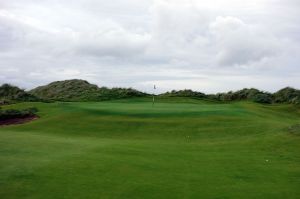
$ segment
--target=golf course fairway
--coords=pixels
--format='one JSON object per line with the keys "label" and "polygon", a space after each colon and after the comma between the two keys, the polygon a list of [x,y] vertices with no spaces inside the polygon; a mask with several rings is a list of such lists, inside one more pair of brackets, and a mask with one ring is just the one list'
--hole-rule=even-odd
{"label": "golf course fairway", "polygon": [[21,103],[2,107],[15,108],[38,107],[39,119],[24,124],[0,126],[0,199],[56,199],[127,198],[131,199],[160,198],[182,199],[187,198],[216,199],[295,199],[300,197],[300,108],[294,105],[264,105],[248,102],[220,103],[182,98],[158,99],[154,107],[150,98],[132,99],[100,102]]}

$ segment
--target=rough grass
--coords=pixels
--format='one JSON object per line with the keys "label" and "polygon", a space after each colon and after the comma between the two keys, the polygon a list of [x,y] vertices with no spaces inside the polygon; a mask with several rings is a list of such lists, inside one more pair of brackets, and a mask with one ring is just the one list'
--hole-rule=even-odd
{"label": "rough grass", "polygon": [[39,110],[40,119],[26,124],[0,128],[0,198],[86,198],[202,198],[223,199],[260,198],[265,199],[300,198],[300,136],[289,131],[291,126],[299,124],[300,116],[299,109],[291,105],[262,105],[246,102],[217,104],[209,101],[201,101],[183,98],[159,99],[153,108],[150,98],[93,103],[24,103],[6,107],[21,108],[36,106]]}

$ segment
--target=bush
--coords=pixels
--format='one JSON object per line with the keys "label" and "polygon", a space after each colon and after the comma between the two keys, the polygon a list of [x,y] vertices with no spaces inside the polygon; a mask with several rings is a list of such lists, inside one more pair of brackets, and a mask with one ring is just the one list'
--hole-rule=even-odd
{"label": "bush", "polygon": [[286,87],[286,88],[280,90],[273,94],[274,100],[277,103],[290,103],[299,104],[300,102],[300,90],[295,89],[290,87]]}
{"label": "bush", "polygon": [[9,100],[3,99],[1,100],[0,101],[0,105],[7,105],[11,103]]}
{"label": "bush", "polygon": [[0,109],[0,120],[4,120],[18,118],[22,118],[30,116],[34,116],[38,111],[38,109],[34,107],[30,107],[32,108],[22,109],[24,110],[8,109],[4,110]]}
{"label": "bush", "polygon": [[[12,102],[29,101],[39,101],[39,99],[38,98],[15,86],[13,86],[9,84],[4,84],[0,86],[0,102]],[[4,104],[2,103],[0,103],[0,104]]]}
{"label": "bush", "polygon": [[294,97],[291,101],[292,104],[300,104],[300,97],[298,96],[296,97]]}
{"label": "bush", "polygon": [[273,99],[271,94],[263,92],[257,89],[251,88],[250,89],[244,88],[246,89],[239,90],[235,92],[231,91],[230,91],[226,93],[219,93],[215,95],[208,95],[207,97],[210,99],[215,99],[221,101],[233,101],[248,100],[253,101],[259,103],[272,103]]}
{"label": "bush", "polygon": [[253,101],[259,103],[263,103],[268,104],[272,103],[272,98],[271,94],[265,93],[260,93],[258,94],[253,97]]}
{"label": "bush", "polygon": [[178,90],[180,91],[172,90],[171,92],[167,92],[163,94],[159,95],[161,96],[170,97],[185,97],[200,98],[204,98],[207,96],[203,93],[194,91],[189,89],[184,89],[186,90]]}

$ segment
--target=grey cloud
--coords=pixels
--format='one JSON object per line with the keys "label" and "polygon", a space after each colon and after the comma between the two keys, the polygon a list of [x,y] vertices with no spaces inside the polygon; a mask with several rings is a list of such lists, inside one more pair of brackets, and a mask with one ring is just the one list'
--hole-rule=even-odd
{"label": "grey cloud", "polygon": [[[287,85],[300,87],[300,82],[295,81],[294,76],[300,73],[298,53],[300,44],[299,9],[298,1],[260,0],[244,1],[234,0],[201,1],[193,0],[189,1],[171,0],[120,0],[108,2],[103,0],[81,0],[69,1],[47,0],[40,1],[32,0],[19,1],[15,0],[5,1],[0,1],[0,83],[9,82],[29,88],[55,80],[74,78],[83,78],[100,85],[117,86],[131,86],[143,89],[156,82],[160,83],[164,89],[193,88],[198,90],[215,91],[219,87],[224,87],[236,88],[235,85],[269,86],[263,89],[272,89],[271,83],[266,85],[262,80],[259,85],[252,77],[272,82],[281,81],[280,85]],[[242,83],[243,79],[247,79],[247,83]],[[282,8],[286,13],[281,13]],[[231,78],[230,82],[227,77]]]}
{"label": "grey cloud", "polygon": [[268,32],[268,30],[258,27],[245,24],[244,22],[239,19],[231,17],[217,17],[215,21],[211,25],[211,29],[213,33],[216,37],[216,44],[218,53],[217,57],[219,64],[232,66],[233,65],[245,65],[254,62],[258,62],[266,58],[274,56],[279,53],[281,45],[284,43]]}

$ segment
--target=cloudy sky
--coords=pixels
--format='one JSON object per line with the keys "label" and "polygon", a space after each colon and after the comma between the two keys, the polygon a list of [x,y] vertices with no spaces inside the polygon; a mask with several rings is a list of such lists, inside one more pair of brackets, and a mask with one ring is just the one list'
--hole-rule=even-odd
{"label": "cloudy sky", "polygon": [[100,86],[116,87],[114,86],[132,87],[145,91],[150,91],[155,83],[158,88],[158,92],[174,89],[181,89],[188,88],[209,93],[224,91],[235,90],[245,87],[254,87],[271,92],[286,86],[300,87],[300,0],[135,0],[11,0],[0,0],[0,83],[7,82],[28,89],[57,80],[71,79],[76,78],[85,79]]}

